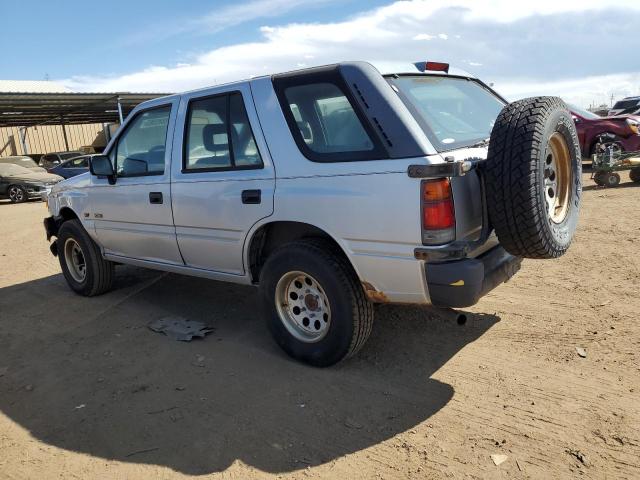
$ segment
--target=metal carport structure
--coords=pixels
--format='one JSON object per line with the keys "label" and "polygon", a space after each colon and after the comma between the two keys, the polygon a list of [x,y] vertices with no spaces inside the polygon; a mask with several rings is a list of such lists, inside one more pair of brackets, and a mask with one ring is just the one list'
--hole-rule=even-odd
{"label": "metal carport structure", "polygon": [[35,127],[43,125],[61,125],[65,143],[68,151],[68,143],[65,125],[71,125],[93,123],[121,123],[136,105],[144,101],[167,95],[163,93],[74,93],[70,92],[58,93],[0,92],[0,127],[19,127],[21,143],[24,151],[28,151],[26,144],[26,135],[28,127]]}

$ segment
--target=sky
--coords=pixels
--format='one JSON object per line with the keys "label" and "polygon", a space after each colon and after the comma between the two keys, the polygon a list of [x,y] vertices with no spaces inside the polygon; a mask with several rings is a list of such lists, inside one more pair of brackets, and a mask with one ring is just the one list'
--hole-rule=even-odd
{"label": "sky", "polygon": [[366,60],[376,63],[432,60],[448,62],[479,77],[511,100],[533,95],[559,95],[568,101],[585,107],[640,93],[640,1],[554,0],[519,1],[513,0],[218,0],[153,0],[121,1],[69,0],[62,2],[23,0],[19,2],[0,0],[0,17],[5,18],[0,36],[4,46],[0,71],[0,79],[55,80],[75,91],[177,92],[267,74],[346,60]]}

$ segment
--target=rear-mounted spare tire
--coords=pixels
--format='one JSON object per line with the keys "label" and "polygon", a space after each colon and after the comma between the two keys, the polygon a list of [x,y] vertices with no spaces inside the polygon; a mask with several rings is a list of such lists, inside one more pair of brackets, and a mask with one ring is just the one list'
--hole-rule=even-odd
{"label": "rear-mounted spare tire", "polygon": [[505,106],[497,118],[491,134],[488,155],[484,170],[489,218],[501,244],[510,254],[522,257],[540,259],[555,258],[564,254],[570,246],[577,224],[581,192],[581,154],[577,134],[572,117],[563,101],[556,97],[535,97],[517,101]]}

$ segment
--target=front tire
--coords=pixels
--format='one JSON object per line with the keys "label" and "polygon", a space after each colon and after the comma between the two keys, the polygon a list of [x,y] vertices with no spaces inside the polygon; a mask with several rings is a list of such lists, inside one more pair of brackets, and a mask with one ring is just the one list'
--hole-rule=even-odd
{"label": "front tire", "polygon": [[369,337],[372,327],[374,311],[373,306],[366,298],[363,288],[348,262],[332,244],[321,239],[305,239],[283,245],[269,256],[260,273],[260,295],[267,324],[274,339],[287,354],[300,361],[319,367],[330,366],[357,353]]}
{"label": "front tire", "polygon": [[57,246],[59,260],[65,279],[72,290],[81,295],[88,296],[94,296],[102,294],[111,289],[114,275],[114,263],[103,259],[99,248],[85,230],[79,220],[64,221],[58,232]]}
{"label": "front tire", "polygon": [[13,203],[22,203],[27,201],[28,197],[26,190],[22,186],[18,185],[10,185],[8,189],[8,196],[12,204]]}

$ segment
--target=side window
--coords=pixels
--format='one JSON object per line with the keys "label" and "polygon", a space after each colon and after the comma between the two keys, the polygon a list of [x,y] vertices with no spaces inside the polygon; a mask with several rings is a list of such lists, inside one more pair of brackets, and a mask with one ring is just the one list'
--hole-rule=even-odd
{"label": "side window", "polygon": [[235,168],[261,168],[263,164],[250,126],[242,98],[241,93],[231,93],[192,101],[189,106],[187,118],[183,169],[188,172],[192,171],[227,170]]}
{"label": "side window", "polygon": [[362,123],[349,99],[337,84],[330,82],[320,82],[286,86],[282,91],[283,108],[290,110],[286,113],[293,134],[298,144],[309,158],[316,161],[334,161],[378,158],[374,142]]}
{"label": "side window", "polygon": [[68,167],[71,168],[88,168],[88,162],[86,157],[79,157],[75,159],[71,161],[70,160]]}
{"label": "side window", "polygon": [[116,171],[118,175],[124,177],[128,176],[159,175],[163,174],[165,169],[165,156],[167,129],[171,110],[171,106],[164,106],[139,113],[128,126],[126,131],[120,137],[116,146]]}

